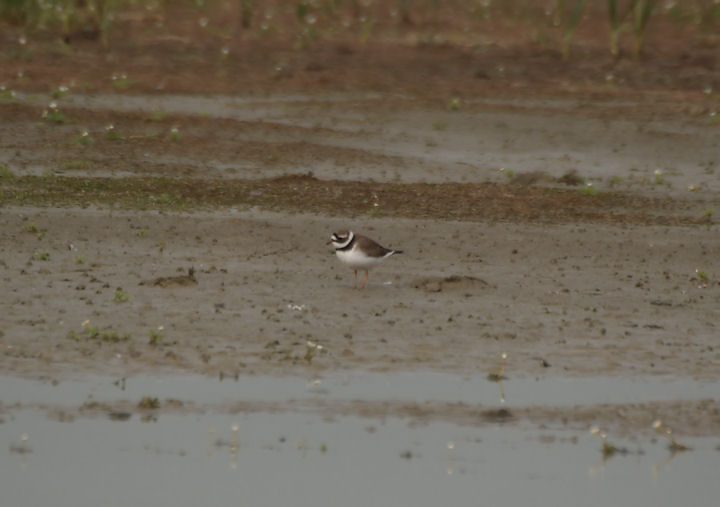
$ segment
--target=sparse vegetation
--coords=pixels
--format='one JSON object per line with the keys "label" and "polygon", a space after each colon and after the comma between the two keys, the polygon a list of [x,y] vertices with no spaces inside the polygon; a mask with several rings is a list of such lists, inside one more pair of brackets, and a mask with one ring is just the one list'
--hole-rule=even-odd
{"label": "sparse vegetation", "polygon": [[[46,229],[42,229],[34,222],[29,222],[26,226],[25,228],[26,232],[33,234],[39,239],[44,237],[47,231]],[[48,256],[49,258],[49,253]]]}
{"label": "sparse vegetation", "polygon": [[437,121],[433,123],[433,129],[437,131],[444,131],[446,130],[448,126],[447,122],[441,121]]}
{"label": "sparse vegetation", "polygon": [[[437,23],[438,16],[448,15],[461,16],[475,25],[492,22],[501,16],[526,24],[535,34],[533,39],[542,44],[551,36],[547,32],[548,25],[558,28],[551,34],[558,43],[561,55],[568,60],[574,33],[585,23],[607,19],[611,54],[620,56],[620,34],[627,30],[633,34],[633,53],[637,58],[645,43],[645,34],[652,18],[664,15],[681,22],[698,24],[709,38],[720,19],[720,5],[713,0],[697,0],[693,2],[670,2],[660,8],[658,0],[608,0],[604,2],[587,2],[583,0],[550,0],[546,2],[513,1],[499,2],[467,2],[456,0],[447,2],[399,0],[391,9],[381,3],[328,1],[324,2],[297,1],[282,8],[274,3],[257,0],[243,0],[225,6],[224,20],[208,16],[204,11],[218,6],[205,1],[194,6],[202,12],[196,22],[208,37],[223,40],[220,61],[225,60],[232,50],[224,44],[238,30],[261,37],[288,37],[300,50],[337,33],[352,34],[361,45],[370,42],[380,31],[397,30],[398,25],[411,26],[430,22]],[[93,39],[106,51],[110,46],[120,12],[134,18],[141,12],[164,19],[163,12],[174,8],[173,2],[149,2],[144,4],[128,0],[2,0],[0,4],[0,20],[24,29],[13,55],[16,59],[32,59],[33,46],[27,34],[50,32],[58,34],[60,43],[53,51],[69,55],[73,49],[70,41],[80,32]],[[132,84],[126,73],[117,71],[112,74],[112,86],[120,92]],[[164,29],[163,22],[159,21],[157,26]],[[438,34],[439,41],[446,40]]]}
{"label": "sparse vegetation", "polygon": [[616,446],[608,440],[608,436],[606,432],[600,430],[599,426],[593,426],[590,430],[591,434],[597,436],[600,440],[602,445],[601,450],[604,461],[618,454],[623,455],[629,454],[630,452],[627,448],[621,447]]}
{"label": "sparse vegetation", "polygon": [[50,253],[44,250],[36,250],[33,255],[33,259],[35,260],[42,261],[46,261],[50,260]]}
{"label": "sparse vegetation", "polygon": [[599,194],[599,190],[590,182],[588,182],[580,189],[580,193],[585,196],[595,196]]}
{"label": "sparse vegetation", "polygon": [[712,220],[715,212],[713,208],[708,208],[704,210],[703,215],[708,225],[712,224]]}
{"label": "sparse vegetation", "polygon": [[139,409],[144,410],[155,410],[160,408],[160,400],[156,397],[144,396],[137,405]]}
{"label": "sparse vegetation", "polygon": [[710,276],[709,272],[704,269],[699,268],[695,270],[695,274],[697,278],[697,280],[701,282],[702,283],[708,283],[710,280]]}
{"label": "sparse vegetation", "polygon": [[69,93],[69,88],[66,86],[62,85],[58,87],[53,89],[50,93],[51,97],[55,99],[57,99],[61,98]]}
{"label": "sparse vegetation", "polygon": [[89,160],[77,159],[75,160],[68,160],[61,163],[59,167],[60,171],[86,171],[92,168],[92,164]]}
{"label": "sparse vegetation", "polygon": [[503,353],[501,356],[501,365],[498,371],[487,374],[487,379],[492,382],[500,382],[508,379],[504,375],[507,359],[507,353]]}
{"label": "sparse vegetation", "polygon": [[163,340],[163,334],[164,326],[158,326],[158,328],[150,331],[148,344],[152,346],[156,346],[161,344]]}
{"label": "sparse vegetation", "polygon": [[130,297],[128,293],[121,288],[117,288],[114,293],[113,300],[114,302],[118,303],[122,303],[126,302],[130,300]]}
{"label": "sparse vegetation", "polygon": [[94,142],[93,138],[90,136],[88,131],[84,130],[82,133],[75,138],[75,142],[79,145],[83,147],[91,146]]}
{"label": "sparse vegetation", "polygon": [[561,52],[564,60],[569,59],[571,43],[573,35],[582,17],[586,0],[556,0],[555,13],[554,12],[555,19],[554,24],[561,27],[563,31],[561,46]]}
{"label": "sparse vegetation", "polygon": [[660,185],[665,184],[665,180],[664,177],[663,172],[661,169],[657,169],[653,172],[653,176],[652,183],[655,185]]}
{"label": "sparse vegetation", "polygon": [[674,438],[672,430],[669,425],[665,425],[660,419],[653,421],[653,429],[657,432],[664,436],[668,441],[668,449],[671,453],[675,453],[689,451],[691,448],[681,443]]}
{"label": "sparse vegetation", "polygon": [[609,183],[611,187],[615,187],[619,185],[624,181],[623,177],[622,177],[618,175],[613,175],[610,179]]}
{"label": "sparse vegetation", "polygon": [[658,0],[633,0],[633,32],[634,36],[633,55],[636,60],[639,57],[644,47],[646,30]]}
{"label": "sparse vegetation", "polygon": [[117,130],[116,129],[113,124],[110,124],[105,127],[106,134],[105,132],[105,137],[107,140],[114,141],[123,140],[124,138],[118,134]]}
{"label": "sparse vegetation", "polygon": [[458,97],[452,97],[448,102],[448,107],[447,105],[448,110],[452,111],[456,111],[460,110],[461,106],[461,99]]}
{"label": "sparse vegetation", "polygon": [[510,213],[519,218],[531,217],[535,220],[553,220],[571,215],[575,221],[616,221],[607,212],[608,207],[622,207],[624,221],[641,221],[647,224],[707,224],[707,217],[698,215],[694,217],[676,213],[684,204],[667,197],[662,203],[642,195],[586,190],[594,199],[587,199],[575,189],[547,188],[536,186],[523,187],[508,195],[503,185],[484,183],[407,184],[366,182],[332,181],[333,193],[326,192],[329,182],[306,176],[292,176],[259,180],[226,180],[150,177],[116,178],[53,175],[49,171],[46,176],[16,176],[11,182],[0,185],[0,205],[82,206],[97,204],[129,209],[154,209],[183,211],[257,206],[264,209],[281,209],[295,211],[342,214],[353,216],[366,214],[376,195],[393,196],[381,203],[384,216],[397,216],[476,219],[493,216],[503,217]]}
{"label": "sparse vegetation", "polygon": [[16,101],[16,91],[9,89],[4,85],[0,85],[0,102],[11,103]]}
{"label": "sparse vegetation", "polygon": [[9,164],[0,164],[0,181],[6,180],[10,180],[14,179],[15,175],[14,174],[10,169],[8,165]]}
{"label": "sparse vegetation", "polygon": [[131,81],[127,74],[123,73],[118,74],[112,74],[111,79],[112,85],[116,90],[121,91],[125,90],[131,86]]}
{"label": "sparse vegetation", "polygon": [[67,338],[77,342],[85,340],[90,341],[95,341],[109,343],[117,343],[126,342],[131,339],[131,335],[128,333],[120,333],[110,328],[101,329],[99,326],[91,325],[88,320],[82,323],[82,330],[79,332],[72,330],[67,333]]}
{"label": "sparse vegetation", "polygon": [[633,2],[623,2],[619,0],[608,0],[608,16],[610,24],[610,51],[613,56],[617,57],[620,55],[619,42],[621,32],[626,28],[625,23],[629,15],[633,9]]}
{"label": "sparse vegetation", "polygon": [[155,122],[159,122],[164,120],[167,114],[162,108],[158,106],[159,107],[155,107],[150,117],[150,120]]}
{"label": "sparse vegetation", "polygon": [[42,119],[51,124],[61,124],[65,123],[66,119],[64,113],[60,110],[55,102],[49,104],[48,108],[43,111],[42,115]]}

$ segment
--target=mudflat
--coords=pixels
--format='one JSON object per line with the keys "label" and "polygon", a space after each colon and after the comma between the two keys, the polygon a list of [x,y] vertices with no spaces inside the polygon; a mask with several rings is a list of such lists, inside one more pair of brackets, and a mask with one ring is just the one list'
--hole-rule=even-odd
{"label": "mudflat", "polygon": [[[5,375],[60,378],[77,371],[121,376],[154,372],[190,372],[211,375],[320,375],[340,370],[433,371],[475,376],[503,370],[508,377],[635,377],[656,376],[720,381],[720,274],[717,211],[720,207],[718,95],[703,90],[720,88],[718,69],[695,62],[693,73],[667,74],[667,68],[686,69],[681,51],[668,44],[640,61],[600,59],[613,72],[588,65],[589,57],[566,62],[558,54],[520,45],[473,53],[468,48],[391,42],[313,46],[289,53],[283,44],[262,40],[255,47],[286,67],[267,69],[266,60],[236,57],[191,66],[196,60],[161,41],[137,61],[130,46],[114,45],[109,59],[84,40],[77,43],[76,60],[39,47],[32,60],[6,60],[0,75],[18,94],[0,105],[0,276],[0,369]],[[526,416],[536,420],[606,421],[627,429],[647,428],[647,417],[683,413],[681,432],[712,436],[720,427],[717,400],[678,400],[651,407],[623,406],[628,416],[620,422],[599,405],[580,411],[546,409]],[[366,289],[352,289],[352,271],[339,263],[326,243],[332,231],[348,228],[405,252],[372,270]],[[337,403],[336,410],[354,413],[386,411],[467,422],[469,415],[463,407],[377,407]],[[115,86],[109,76],[121,66],[133,84]],[[600,56],[600,43],[586,36],[587,51]],[[62,82],[72,86],[69,93],[49,95]],[[186,44],[201,49],[192,32]]]}

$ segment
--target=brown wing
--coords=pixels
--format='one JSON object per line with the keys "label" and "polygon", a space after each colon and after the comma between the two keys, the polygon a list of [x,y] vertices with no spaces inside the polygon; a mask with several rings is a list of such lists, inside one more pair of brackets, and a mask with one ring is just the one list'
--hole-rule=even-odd
{"label": "brown wing", "polygon": [[374,257],[383,257],[392,251],[391,249],[388,249],[382,246],[373,240],[365,236],[355,234],[355,240],[356,244],[366,252],[369,256]]}

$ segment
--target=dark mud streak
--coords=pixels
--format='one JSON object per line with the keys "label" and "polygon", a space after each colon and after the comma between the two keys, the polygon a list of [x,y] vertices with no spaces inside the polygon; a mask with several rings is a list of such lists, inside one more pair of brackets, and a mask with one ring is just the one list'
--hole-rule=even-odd
{"label": "dark mud streak", "polygon": [[313,401],[287,400],[282,402],[240,401],[223,404],[197,404],[190,401],[172,400],[160,400],[157,409],[150,410],[139,407],[137,402],[127,401],[87,403],[79,407],[60,407],[44,404],[29,404],[14,406],[13,409],[33,408],[45,411],[51,419],[72,420],[77,417],[104,417],[115,419],[122,413],[125,420],[151,412],[157,415],[172,413],[193,414],[208,412],[235,414],[244,413],[273,413],[300,412],[325,414],[328,418],[346,416],[356,416],[370,419],[396,417],[418,422],[444,421],[464,426],[514,425],[528,423],[541,427],[556,426],[583,431],[593,425],[601,425],[617,434],[654,434],[652,424],[655,419],[673,420],[673,434],[689,437],[714,436],[720,428],[720,406],[717,400],[704,399],[622,404],[593,404],[568,407],[539,406],[529,407],[502,407],[454,402],[424,402],[351,400],[343,401],[317,400]]}
{"label": "dark mud streak", "polygon": [[65,206],[105,205],[127,209],[191,210],[257,206],[263,209],[292,212],[308,212],[345,216],[372,215],[478,221],[490,220],[553,223],[633,223],[659,225],[687,225],[707,223],[707,217],[688,215],[688,203],[667,197],[659,199],[621,192],[609,192],[587,197],[574,189],[535,187],[518,188],[491,183],[398,184],[315,179],[311,174],[259,180],[204,180],[188,178],[105,178],[46,176],[20,176],[0,180],[0,205]]}

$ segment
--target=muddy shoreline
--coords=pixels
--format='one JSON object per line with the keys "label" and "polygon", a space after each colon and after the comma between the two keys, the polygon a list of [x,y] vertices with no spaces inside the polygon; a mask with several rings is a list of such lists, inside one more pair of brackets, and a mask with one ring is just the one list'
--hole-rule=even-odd
{"label": "muddy shoreline", "polygon": [[[0,370],[2,375],[62,382],[77,374],[103,374],[118,378],[149,374],[199,374],[208,378],[295,377],[311,380],[340,372],[436,372],[479,379],[498,372],[507,353],[504,375],[512,379],[589,378],[719,380],[720,246],[717,240],[720,186],[717,39],[660,18],[642,59],[610,58],[602,35],[592,30],[578,33],[578,52],[566,62],[557,51],[529,39],[524,25],[481,22],[486,40],[473,42],[455,25],[390,27],[376,40],[359,42],[348,33],[300,48],[291,37],[266,38],[247,32],[229,40],[182,21],[192,14],[179,7],[161,19],[146,13],[119,21],[128,37],[114,39],[107,52],[88,39],[65,42],[11,27],[1,41],[0,96],[0,328]],[[476,425],[514,424],[577,430],[596,423],[626,434],[648,434],[652,418],[670,419],[679,435],[720,435],[717,402],[679,397],[671,401],[512,408],[506,421],[497,407],[435,402],[344,400],[288,408],[317,413]],[[352,272],[340,265],[325,244],[331,232],[348,227],[406,252],[372,271],[366,290],[352,290]],[[210,405],[198,410],[262,412],[280,410],[279,405]],[[139,412],[133,400],[98,408],[96,416],[119,411]],[[72,418],[88,415],[78,406],[66,409]]]}

